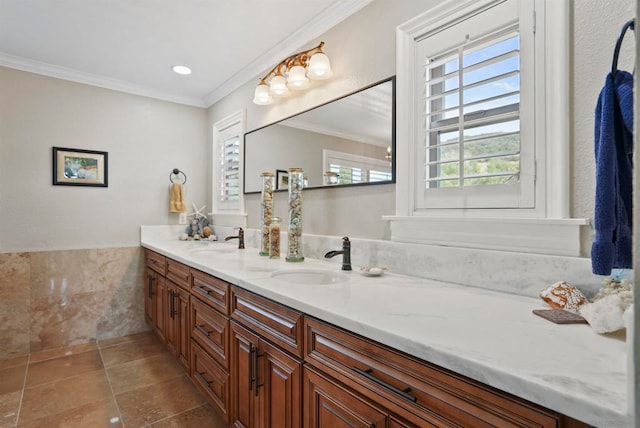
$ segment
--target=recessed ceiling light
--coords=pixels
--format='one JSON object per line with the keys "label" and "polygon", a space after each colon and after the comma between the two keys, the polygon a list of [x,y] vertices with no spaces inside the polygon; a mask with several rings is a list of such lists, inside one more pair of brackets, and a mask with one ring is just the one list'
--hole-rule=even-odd
{"label": "recessed ceiling light", "polygon": [[177,65],[173,67],[173,71],[178,74],[184,75],[188,75],[192,73],[192,70],[188,67],[180,65]]}

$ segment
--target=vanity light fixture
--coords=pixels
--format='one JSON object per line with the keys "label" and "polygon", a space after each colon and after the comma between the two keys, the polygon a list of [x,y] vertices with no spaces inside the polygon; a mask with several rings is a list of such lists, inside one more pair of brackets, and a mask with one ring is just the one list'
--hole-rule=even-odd
{"label": "vanity light fixture", "polygon": [[182,75],[190,75],[192,72],[192,70],[188,67],[181,65],[177,65],[172,68],[175,73]]}
{"label": "vanity light fixture", "polygon": [[322,49],[324,42],[322,42],[317,46],[308,50],[297,53],[288,57],[275,66],[267,75],[262,78],[255,90],[253,102],[259,105],[267,105],[272,103],[274,98],[282,98],[288,96],[291,90],[302,90],[308,88],[311,84],[310,80],[324,80],[328,79],[332,76],[332,72],[329,59]]}

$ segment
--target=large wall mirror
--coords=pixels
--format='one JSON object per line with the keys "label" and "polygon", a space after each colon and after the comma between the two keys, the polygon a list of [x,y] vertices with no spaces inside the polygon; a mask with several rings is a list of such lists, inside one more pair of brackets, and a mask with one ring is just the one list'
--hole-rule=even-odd
{"label": "large wall mirror", "polygon": [[390,183],[395,182],[395,76],[325,104],[245,134],[244,165],[244,193],[256,193],[261,191],[262,185],[260,174],[267,171],[273,172],[276,177],[276,190],[286,190],[288,181],[287,170],[291,167],[303,168],[306,188],[336,187]]}

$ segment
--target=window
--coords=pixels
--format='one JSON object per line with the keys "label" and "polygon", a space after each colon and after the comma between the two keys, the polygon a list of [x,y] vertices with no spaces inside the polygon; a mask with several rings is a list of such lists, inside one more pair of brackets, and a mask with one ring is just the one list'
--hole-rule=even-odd
{"label": "window", "polygon": [[397,27],[397,160],[396,215],[389,216],[392,241],[573,256],[580,256],[580,228],[589,222],[584,219],[571,219],[569,213],[569,67],[570,49],[569,6],[567,2],[552,0],[448,0]]}
{"label": "window", "polygon": [[532,86],[533,70],[521,65],[533,62],[529,58],[533,57],[533,25],[525,26],[520,18],[519,0],[510,0],[494,6],[434,33],[426,35],[415,44],[419,65],[416,70],[420,78],[417,85],[419,106],[415,111],[420,130],[416,156],[420,185],[416,187],[416,208],[421,209],[448,208],[529,208],[533,206],[535,138],[531,126],[524,123],[533,123],[533,91],[529,90]]}
{"label": "window", "polygon": [[222,202],[238,200],[240,191],[239,186],[239,174],[240,160],[239,156],[240,144],[240,138],[234,127],[230,127],[221,132],[221,143],[219,146],[220,152],[219,157],[220,161],[219,168],[219,200]]}
{"label": "window", "polygon": [[242,162],[242,144],[244,132],[244,112],[240,111],[215,123],[213,127],[213,193],[212,197],[213,205],[213,214],[230,213],[242,211],[242,200],[240,167]]}

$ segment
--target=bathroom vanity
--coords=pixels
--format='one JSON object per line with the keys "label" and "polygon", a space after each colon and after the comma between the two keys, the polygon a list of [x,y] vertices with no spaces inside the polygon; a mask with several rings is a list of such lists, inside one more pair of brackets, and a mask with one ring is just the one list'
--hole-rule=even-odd
{"label": "bathroom vanity", "polygon": [[[339,264],[310,259],[300,264],[260,257],[257,249],[238,250],[233,244],[190,242],[156,238],[143,232],[142,245],[145,249],[146,317],[151,325],[224,418],[232,426],[313,427],[357,426],[372,427],[549,427],[628,426],[625,401],[626,391],[624,342],[607,340],[584,326],[557,326],[530,313],[542,304],[531,298],[393,274],[375,278],[365,277],[358,272],[340,272]],[[610,371],[594,377],[596,370]]]}

